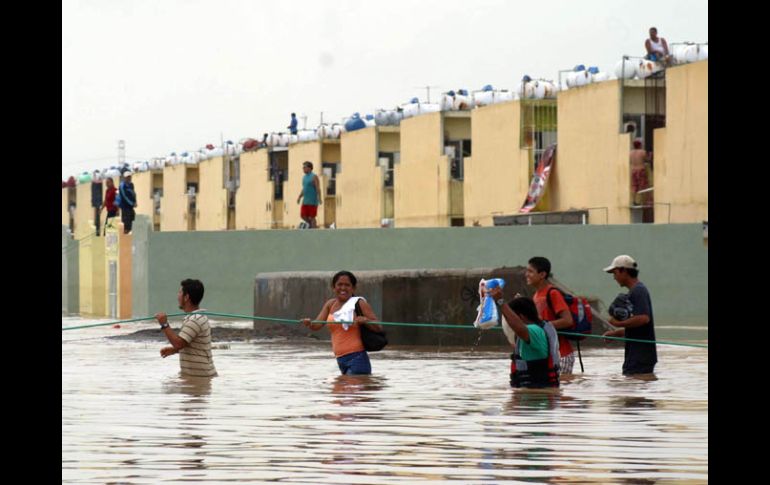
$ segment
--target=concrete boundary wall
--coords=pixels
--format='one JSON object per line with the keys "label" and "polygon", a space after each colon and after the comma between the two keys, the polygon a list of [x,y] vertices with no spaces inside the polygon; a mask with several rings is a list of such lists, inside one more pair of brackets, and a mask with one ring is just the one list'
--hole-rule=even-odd
{"label": "concrete boundary wall", "polygon": [[640,279],[650,288],[657,325],[708,327],[708,249],[704,242],[701,224],[581,226],[554,226],[374,229],[159,232],[139,231],[138,219],[134,233],[134,316],[145,316],[158,311],[176,311],[176,296],[181,280],[188,277],[201,278],[206,289],[202,306],[213,311],[252,314],[255,276],[259,273],[283,271],[388,270],[411,269],[461,269],[526,265],[531,256],[547,256],[552,262],[554,275],[561,283],[579,293],[598,298],[608,304],[621,289],[603,269],[617,254],[631,254],[640,264]]}

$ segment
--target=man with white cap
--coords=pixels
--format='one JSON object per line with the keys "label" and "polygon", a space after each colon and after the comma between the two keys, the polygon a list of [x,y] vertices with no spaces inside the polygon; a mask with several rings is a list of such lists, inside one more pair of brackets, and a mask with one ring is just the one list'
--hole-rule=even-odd
{"label": "man with white cap", "polygon": [[[636,340],[655,341],[653,310],[650,295],[645,285],[638,280],[638,264],[630,255],[618,255],[604,271],[612,274],[616,282],[621,286],[629,289],[628,297],[633,307],[633,315],[626,319],[621,321],[612,316],[608,319],[609,323],[618,329],[605,332],[604,336],[623,337]],[[649,374],[653,373],[657,358],[656,344],[631,341],[625,341],[625,355],[623,367],[623,375]]]}
{"label": "man with white cap", "polygon": [[124,225],[124,233],[127,234],[131,232],[133,221],[135,217],[135,207],[137,206],[136,195],[134,190],[134,186],[131,180],[132,174],[132,170],[127,170],[122,173],[123,179],[119,186],[121,219]]}

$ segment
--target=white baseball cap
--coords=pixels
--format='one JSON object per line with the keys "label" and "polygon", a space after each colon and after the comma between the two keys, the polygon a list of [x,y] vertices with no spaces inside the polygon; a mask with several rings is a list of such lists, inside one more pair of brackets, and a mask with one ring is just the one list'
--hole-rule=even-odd
{"label": "white baseball cap", "polygon": [[606,267],[603,271],[608,272],[612,272],[614,269],[619,268],[637,269],[637,264],[635,260],[631,256],[627,255],[620,255],[614,258],[610,266]]}
{"label": "white baseball cap", "polygon": [[124,177],[132,176],[133,174],[134,173],[130,170],[126,170],[123,174]]}

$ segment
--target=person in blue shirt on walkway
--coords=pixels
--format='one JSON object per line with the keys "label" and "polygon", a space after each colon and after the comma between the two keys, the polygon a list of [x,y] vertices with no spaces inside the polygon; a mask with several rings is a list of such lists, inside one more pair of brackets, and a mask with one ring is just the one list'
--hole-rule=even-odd
{"label": "person in blue shirt on walkway", "polygon": [[316,219],[318,206],[322,204],[321,199],[321,194],[320,183],[317,175],[312,172],[313,168],[313,163],[306,160],[303,164],[303,169],[304,175],[302,181],[302,190],[297,199],[298,204],[302,201],[300,216],[307,225],[311,228],[316,228],[317,224]]}
{"label": "person in blue shirt on walkway", "polygon": [[295,113],[291,113],[291,121],[289,126],[287,127],[292,135],[296,135],[298,131],[297,124],[298,126],[298,121]]}
{"label": "person in blue shirt on walkway", "polygon": [[136,194],[135,193],[134,186],[131,180],[132,174],[132,170],[126,170],[123,174],[123,180],[119,186],[120,205],[121,219],[124,225],[124,233],[128,235],[131,231],[133,222],[135,218],[135,209],[137,206]]}

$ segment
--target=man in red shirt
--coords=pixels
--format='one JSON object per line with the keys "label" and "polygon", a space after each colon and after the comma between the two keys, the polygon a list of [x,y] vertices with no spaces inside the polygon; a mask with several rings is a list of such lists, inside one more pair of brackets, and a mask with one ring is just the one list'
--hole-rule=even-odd
{"label": "man in red shirt", "polygon": [[113,179],[110,177],[106,177],[106,191],[104,201],[100,210],[106,208],[107,210],[107,216],[105,222],[105,235],[106,233],[106,229],[110,218],[118,216],[119,208],[115,204],[115,200],[117,189],[115,188]]}
{"label": "man in red shirt", "polygon": [[[527,284],[535,288],[536,292],[533,298],[541,319],[548,321],[558,330],[568,331],[574,327],[574,322],[569,309],[562,295],[548,280],[551,275],[551,263],[546,257],[534,257],[529,260],[525,275]],[[563,335],[559,335],[560,365],[560,374],[571,374],[575,359],[574,351],[570,342]],[[548,300],[550,298],[550,306]]]}

